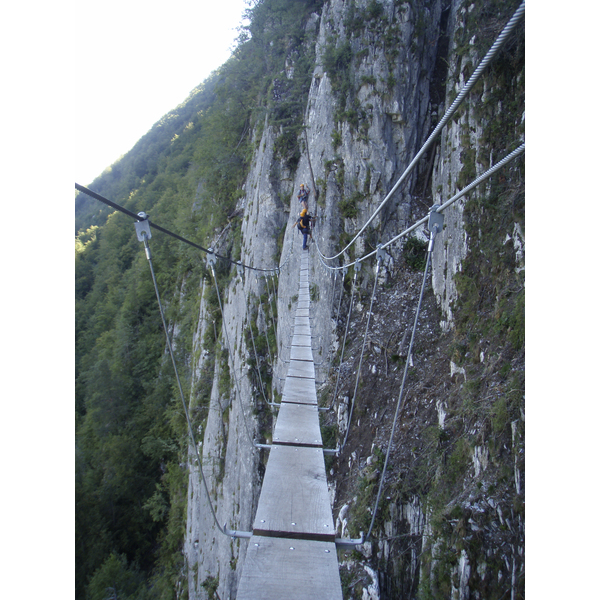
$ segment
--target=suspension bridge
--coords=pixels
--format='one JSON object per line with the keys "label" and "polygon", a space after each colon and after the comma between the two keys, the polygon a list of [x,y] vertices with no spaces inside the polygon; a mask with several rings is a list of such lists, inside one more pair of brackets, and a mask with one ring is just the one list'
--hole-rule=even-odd
{"label": "suspension bridge", "polygon": [[[403,393],[408,364],[405,368],[369,531],[359,539],[337,539],[328,490],[324,458],[325,449],[320,431],[310,319],[309,266],[311,253],[303,252],[300,259],[299,288],[291,340],[289,364],[270,445],[258,444],[253,440],[255,446],[268,449],[269,455],[259,500],[251,531],[232,531],[219,523],[212,505],[211,510],[216,526],[222,534],[235,538],[247,538],[248,543],[237,593],[238,600],[262,598],[266,600],[285,598],[289,600],[312,598],[343,599],[336,548],[359,545],[369,539],[377,512],[396,424],[404,402]],[[524,15],[523,3],[445,114],[439,124],[389,193],[355,237],[336,256],[326,257],[317,246],[318,256],[323,267],[335,272],[355,266],[355,276],[366,258],[376,256],[378,269],[384,249],[417,228],[426,226],[429,236],[427,260],[419,302],[416,309],[408,355],[412,348],[431,257],[436,237],[443,232],[443,211],[525,151],[524,143],[440,206],[434,204],[428,215],[366,255],[348,264],[334,267],[327,263],[337,258],[355,242],[402,183],[441,130],[445,126],[507,37]],[[156,283],[148,241],[151,237],[151,227],[206,252],[215,282],[216,278],[212,266],[217,258],[232,261],[150,222],[144,213],[134,213],[75,183],[77,189],[135,218],[138,238],[144,244],[151,271],[169,349],[176,374],[177,370]],[[200,475],[208,498],[209,492],[182,389],[177,375],[181,398],[188,423],[191,443],[195,449]],[[233,262],[241,273],[246,268],[272,274],[289,262],[289,257],[276,268],[264,269]],[[364,348],[363,344],[355,389],[355,397]],[[351,406],[348,428],[352,417]]]}
{"label": "suspension bridge", "polygon": [[290,359],[261,492],[237,595],[238,600],[318,598],[342,599],[341,586],[335,541],[335,530],[328,492],[321,433],[319,423],[310,320],[309,267],[309,252],[301,254],[299,290],[290,350]]}

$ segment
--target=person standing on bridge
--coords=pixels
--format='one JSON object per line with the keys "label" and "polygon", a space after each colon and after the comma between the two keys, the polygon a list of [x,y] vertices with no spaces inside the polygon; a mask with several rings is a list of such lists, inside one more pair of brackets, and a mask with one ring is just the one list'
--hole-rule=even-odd
{"label": "person standing on bridge", "polygon": [[310,189],[304,184],[300,184],[300,189],[297,197],[301,206],[308,211],[308,198],[310,193]]}
{"label": "person standing on bridge", "polygon": [[303,245],[302,249],[307,251],[308,247],[308,241],[309,235],[312,241],[312,235],[311,226],[314,221],[314,217],[308,213],[308,209],[303,208],[300,214],[300,217],[297,223],[299,229],[303,235]]}

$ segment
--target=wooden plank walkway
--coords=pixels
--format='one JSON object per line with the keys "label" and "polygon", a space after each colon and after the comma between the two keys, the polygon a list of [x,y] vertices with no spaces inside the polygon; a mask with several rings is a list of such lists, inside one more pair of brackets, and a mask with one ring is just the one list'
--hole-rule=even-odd
{"label": "wooden plank walkway", "polygon": [[310,598],[322,598],[328,600],[343,600],[335,542],[335,528],[329,500],[318,412],[309,315],[310,303],[308,271],[309,252],[303,252],[301,257],[300,284],[290,351],[290,362],[283,389],[282,399],[273,433],[273,444],[270,451],[250,541],[237,593],[236,600],[304,600]]}
{"label": "wooden plank walkway", "polygon": [[338,561],[335,544],[331,542],[322,542],[253,536],[249,542],[243,574],[237,591],[237,600],[342,600]]}

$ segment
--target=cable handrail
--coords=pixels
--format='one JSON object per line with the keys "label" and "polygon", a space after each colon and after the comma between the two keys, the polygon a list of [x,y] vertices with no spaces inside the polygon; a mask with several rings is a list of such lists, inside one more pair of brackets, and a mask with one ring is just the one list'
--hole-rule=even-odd
{"label": "cable handrail", "polygon": [[[515,150],[456,194],[451,198],[436,209],[436,212],[441,213],[450,206],[484,181],[493,175],[497,171],[526,151],[524,142]],[[421,225],[425,224],[429,217],[427,216],[419,220],[399,234],[380,246],[382,250],[386,248],[403,237],[415,230]],[[378,250],[376,249],[350,263],[347,263],[337,267],[333,267],[322,263],[327,268],[333,270],[338,270],[351,267],[367,259],[376,254]]]}

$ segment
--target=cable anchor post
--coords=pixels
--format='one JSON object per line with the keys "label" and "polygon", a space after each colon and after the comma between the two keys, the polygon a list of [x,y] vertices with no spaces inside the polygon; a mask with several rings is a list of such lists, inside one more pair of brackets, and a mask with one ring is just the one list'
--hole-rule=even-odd
{"label": "cable anchor post", "polygon": [[376,268],[378,273],[381,265],[385,257],[385,252],[383,248],[381,243],[380,242],[377,246],[376,258],[377,262],[377,266]]}
{"label": "cable anchor post", "polygon": [[440,204],[435,204],[431,207],[429,215],[428,228],[430,232],[430,237],[428,249],[428,252],[432,252],[434,247],[435,239],[436,235],[442,232],[444,224],[444,214],[436,211],[440,208]]}
{"label": "cable anchor post", "polygon": [[207,257],[207,263],[212,273],[213,277],[214,279],[215,277],[214,266],[216,262],[216,257],[212,248],[208,248]]}
{"label": "cable anchor post", "polygon": [[144,243],[145,250],[147,258],[150,262],[151,258],[150,248],[148,244],[148,240],[152,238],[150,227],[149,216],[144,212],[139,212],[137,216],[139,220],[134,223],[138,240]]}

